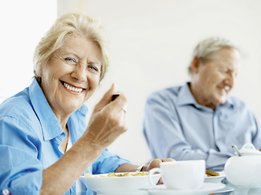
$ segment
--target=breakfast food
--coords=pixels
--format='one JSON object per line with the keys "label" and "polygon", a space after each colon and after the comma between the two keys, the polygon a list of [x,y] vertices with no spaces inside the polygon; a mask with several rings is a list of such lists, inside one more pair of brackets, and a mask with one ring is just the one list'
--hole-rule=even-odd
{"label": "breakfast food", "polygon": [[211,170],[206,170],[206,175],[209,176],[219,176],[220,174],[218,172]]}
{"label": "breakfast food", "polygon": [[104,177],[119,177],[134,176],[147,176],[148,174],[148,172],[120,172],[114,173],[116,172],[112,172],[107,174],[93,175],[89,173],[85,173],[85,176],[90,177],[94,176],[97,177],[95,176]]}
{"label": "breakfast food", "polygon": [[143,176],[148,175],[148,172],[124,172],[118,173],[112,172],[114,173],[110,173],[106,176],[111,177],[117,177],[132,176]]}

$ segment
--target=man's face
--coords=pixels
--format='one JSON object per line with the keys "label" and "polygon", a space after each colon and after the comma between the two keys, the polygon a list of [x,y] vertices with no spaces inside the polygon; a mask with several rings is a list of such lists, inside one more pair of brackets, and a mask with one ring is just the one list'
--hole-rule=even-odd
{"label": "man's face", "polygon": [[240,57],[238,51],[231,49],[223,49],[211,55],[209,60],[205,62],[199,61],[197,66],[193,68],[192,79],[191,84],[192,82],[192,92],[195,97],[197,102],[208,107],[215,108],[217,105],[225,103],[227,99],[229,92],[233,89],[235,79],[237,75]]}

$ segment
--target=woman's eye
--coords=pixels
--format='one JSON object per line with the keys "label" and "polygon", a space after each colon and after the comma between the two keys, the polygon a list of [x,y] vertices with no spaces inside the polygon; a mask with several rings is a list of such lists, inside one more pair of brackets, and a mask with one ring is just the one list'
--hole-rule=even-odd
{"label": "woman's eye", "polygon": [[92,69],[90,70],[98,73],[100,70],[97,65],[94,65],[91,64],[87,66],[89,67],[87,68]]}
{"label": "woman's eye", "polygon": [[77,62],[74,58],[68,57],[67,56],[64,60],[69,64],[76,64]]}

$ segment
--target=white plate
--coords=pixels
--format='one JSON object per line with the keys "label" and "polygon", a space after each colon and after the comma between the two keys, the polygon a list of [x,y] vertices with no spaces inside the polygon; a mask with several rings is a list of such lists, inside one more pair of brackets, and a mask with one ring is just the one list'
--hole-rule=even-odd
{"label": "white plate", "polygon": [[227,186],[226,187],[219,190],[215,191],[215,194],[223,193],[228,192],[232,192],[236,190],[232,187],[230,186],[225,185]]}
{"label": "white plate", "polygon": [[218,190],[222,189],[226,187],[225,185],[221,183],[217,183],[205,182],[201,188],[200,189],[186,190],[188,189],[184,190],[166,189],[167,188],[163,185],[159,185],[156,189],[149,189],[148,191],[150,195],[174,195],[172,194],[179,195],[188,195],[188,194],[192,195],[201,194],[212,193]]}
{"label": "white plate", "polygon": [[[95,175],[81,176],[80,179],[85,186],[93,191],[100,193],[105,193],[103,194],[115,192],[116,193],[127,191],[134,191],[151,187],[149,183],[149,180],[148,175],[138,176],[108,176],[108,174],[99,174]],[[154,182],[156,184],[160,178],[160,174],[154,174],[156,175],[152,175],[152,179]]]}
{"label": "white plate", "polygon": [[217,172],[219,173],[219,176],[205,176],[205,182],[211,182],[218,183],[222,181],[225,177],[225,175],[224,171]]}

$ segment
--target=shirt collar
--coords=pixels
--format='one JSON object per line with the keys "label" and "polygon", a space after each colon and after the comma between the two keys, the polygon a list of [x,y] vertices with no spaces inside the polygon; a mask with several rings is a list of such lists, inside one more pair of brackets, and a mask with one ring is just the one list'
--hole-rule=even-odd
{"label": "shirt collar", "polygon": [[[206,108],[206,107],[201,105],[197,103],[194,97],[191,92],[190,88],[189,87],[189,82],[187,83],[181,87],[177,100],[177,105],[180,106],[184,105],[188,105],[190,104],[195,106],[199,108],[203,108],[202,107]],[[231,98],[228,98],[225,104],[217,106],[220,107],[227,107],[232,108],[234,107],[234,103]]]}
{"label": "shirt collar", "polygon": [[197,103],[189,88],[188,83],[186,83],[186,84],[182,86],[178,95],[177,101],[177,105],[179,106],[191,104],[196,105]]}
{"label": "shirt collar", "polygon": [[32,104],[33,107],[37,115],[42,126],[43,139],[46,140],[50,140],[63,134],[64,132],[57,118],[51,108],[40,86],[36,80],[35,78],[29,88],[29,96],[31,100]]}

